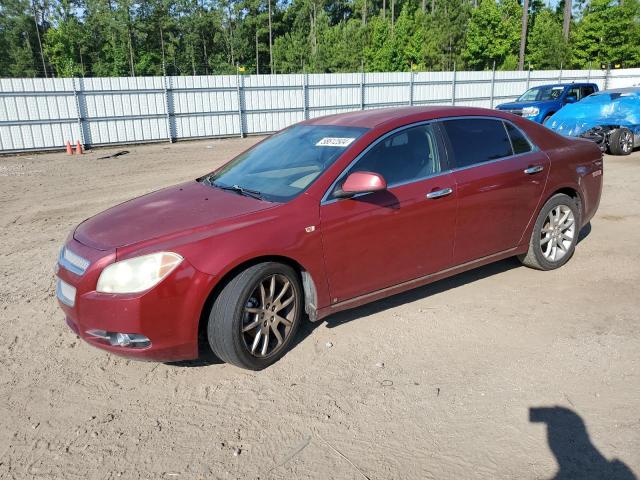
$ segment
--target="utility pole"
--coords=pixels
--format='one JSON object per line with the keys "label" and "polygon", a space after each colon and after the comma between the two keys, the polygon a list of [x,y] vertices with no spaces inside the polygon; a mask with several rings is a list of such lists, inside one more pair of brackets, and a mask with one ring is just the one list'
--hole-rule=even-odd
{"label": "utility pole", "polygon": [[518,70],[522,71],[524,67],[524,62],[526,42],[527,38],[528,18],[529,0],[524,0],[522,19],[520,46],[519,55]]}
{"label": "utility pole", "polygon": [[271,0],[268,0],[268,15],[269,37],[269,41],[270,63],[270,70],[271,74],[274,74],[273,54],[272,39],[272,19]]}
{"label": "utility pole", "polygon": [[391,0],[391,29],[392,33],[394,29],[395,17],[395,0]]}
{"label": "utility pole", "polygon": [[258,33],[258,29],[256,25],[255,38],[256,58],[256,74],[260,75],[259,74],[259,50]]}
{"label": "utility pole", "polygon": [[47,72],[45,59],[42,46],[40,33],[39,29],[39,25],[37,19],[37,14],[35,6],[35,2],[36,1],[32,2],[33,15],[36,31],[40,52],[43,68],[45,78],[48,78],[48,74]]}
{"label": "utility pole", "polygon": [[572,9],[572,0],[565,0],[563,18],[563,34],[565,41],[569,41],[569,34],[571,17]]}

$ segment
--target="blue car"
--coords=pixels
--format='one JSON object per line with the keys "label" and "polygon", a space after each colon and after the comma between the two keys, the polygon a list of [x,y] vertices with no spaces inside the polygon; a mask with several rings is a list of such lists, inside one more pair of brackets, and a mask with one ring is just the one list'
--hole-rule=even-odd
{"label": "blue car", "polygon": [[577,102],[591,94],[598,91],[598,86],[593,83],[574,83],[570,84],[556,84],[537,86],[529,89],[514,102],[501,104],[496,107],[499,110],[506,111],[521,116],[538,123],[544,123],[554,114],[567,104],[573,103]]}
{"label": "blue car", "polygon": [[567,136],[585,138],[596,142],[600,147],[602,151],[607,151],[614,155],[629,155],[634,148],[640,147],[640,87],[629,87],[602,91],[576,104],[568,106],[551,117],[545,125],[560,134]]}

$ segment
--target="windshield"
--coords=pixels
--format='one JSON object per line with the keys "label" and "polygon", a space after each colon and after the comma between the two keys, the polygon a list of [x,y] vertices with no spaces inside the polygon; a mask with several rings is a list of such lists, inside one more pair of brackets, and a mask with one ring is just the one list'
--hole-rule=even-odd
{"label": "windshield", "polygon": [[555,100],[559,98],[562,94],[564,90],[565,86],[545,86],[541,87],[535,87],[528,90],[520,97],[519,96],[518,101],[544,101]]}
{"label": "windshield", "polygon": [[315,180],[358,138],[368,129],[363,128],[315,125],[297,125],[275,134],[213,173],[200,179],[215,187],[229,189],[242,194],[248,194],[274,202],[286,202],[301,193]]}

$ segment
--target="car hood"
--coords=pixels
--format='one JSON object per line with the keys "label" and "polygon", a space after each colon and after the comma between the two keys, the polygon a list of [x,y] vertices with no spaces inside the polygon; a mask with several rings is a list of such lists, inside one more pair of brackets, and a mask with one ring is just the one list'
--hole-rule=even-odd
{"label": "car hood", "polygon": [[568,105],[553,115],[544,125],[565,136],[579,136],[597,126],[615,125],[626,126],[635,132],[639,130],[640,122],[640,100],[628,100],[622,102],[596,103],[580,102]]}
{"label": "car hood", "polygon": [[555,101],[532,101],[528,102],[512,102],[500,104],[495,108],[503,110],[507,109],[509,110],[516,109],[522,109],[526,107],[540,107],[544,105],[549,103],[553,103]]}
{"label": "car hood", "polygon": [[277,204],[242,196],[236,193],[221,190],[198,182],[193,181],[160,190],[131,200],[111,208],[84,221],[75,230],[73,238],[87,246],[101,250],[107,250],[174,235],[205,227],[232,218],[271,208]]}

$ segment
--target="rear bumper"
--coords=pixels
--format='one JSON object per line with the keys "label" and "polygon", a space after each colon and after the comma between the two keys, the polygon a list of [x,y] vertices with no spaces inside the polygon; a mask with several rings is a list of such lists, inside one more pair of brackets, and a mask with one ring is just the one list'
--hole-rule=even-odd
{"label": "rear bumper", "polygon": [[[185,259],[168,277],[151,289],[138,294],[108,294],[95,292],[98,277],[105,266],[114,261],[115,254],[91,249],[71,239],[67,245],[73,252],[91,261],[91,265],[83,275],[76,274],[58,264],[57,278],[76,288],[75,300],[71,306],[68,301],[58,299],[60,306],[65,313],[67,325],[79,336],[93,346],[130,358],[158,361],[174,361],[198,358],[198,328],[203,305],[214,284],[214,278],[197,270]],[[91,330],[145,335],[152,344],[143,348],[112,345],[103,339],[87,334]]]}

